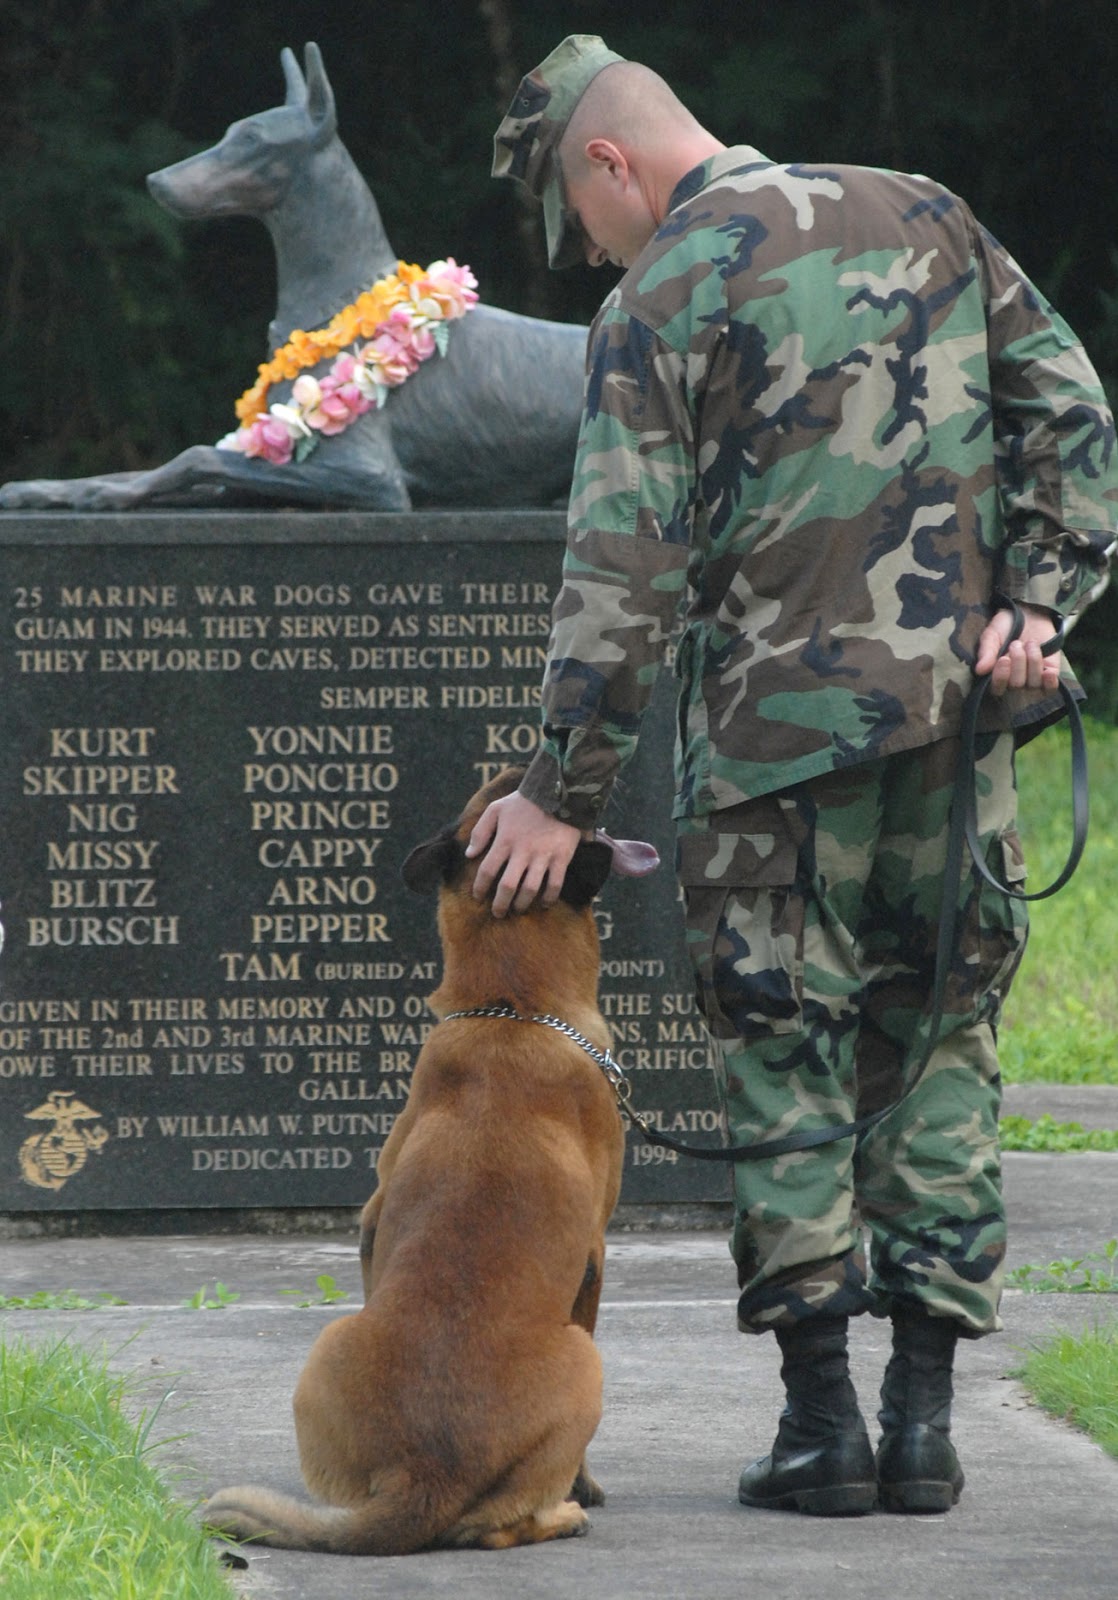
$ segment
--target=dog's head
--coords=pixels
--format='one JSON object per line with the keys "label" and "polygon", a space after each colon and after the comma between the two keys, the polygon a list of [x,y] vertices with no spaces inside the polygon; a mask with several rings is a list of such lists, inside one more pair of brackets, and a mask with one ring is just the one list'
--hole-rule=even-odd
{"label": "dog's head", "polygon": [[[431,894],[443,887],[453,888],[473,864],[464,854],[471,834],[487,805],[516,791],[526,769],[507,767],[473,796],[459,818],[410,853],[401,870],[406,886],[417,893]],[[566,872],[560,899],[577,910],[589,905],[614,870],[624,875],[642,875],[656,868],[659,859],[652,847],[624,842],[619,844],[600,833],[590,840],[580,840]]]}

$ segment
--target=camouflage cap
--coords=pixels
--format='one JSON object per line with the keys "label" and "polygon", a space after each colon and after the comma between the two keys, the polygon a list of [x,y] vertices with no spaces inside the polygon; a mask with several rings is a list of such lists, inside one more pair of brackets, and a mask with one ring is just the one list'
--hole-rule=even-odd
{"label": "camouflage cap", "polygon": [[549,262],[555,270],[583,260],[583,237],[577,215],[567,209],[557,149],[571,115],[588,84],[605,67],[625,59],[608,49],[599,36],[570,35],[538,66],[523,78],[513,102],[494,138],[493,176],[509,176],[521,182],[543,203]]}

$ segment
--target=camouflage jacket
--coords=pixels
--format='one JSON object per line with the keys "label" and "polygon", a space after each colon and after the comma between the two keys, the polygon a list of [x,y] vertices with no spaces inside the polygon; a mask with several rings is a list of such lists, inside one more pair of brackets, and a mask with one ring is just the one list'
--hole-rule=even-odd
{"label": "camouflage jacket", "polygon": [[[664,223],[602,307],[590,331],[585,405],[570,506],[568,543],[545,676],[543,738],[521,790],[554,815],[591,827],[631,750],[686,590],[687,609],[674,663],[681,683],[676,816],[703,815],[846,765],[928,743],[957,731],[980,633],[997,595],[1072,613],[1103,577],[1118,518],[1115,430],[1099,381],[1075,336],[958,198],[925,178],[854,167],[777,166],[747,146],[720,153],[681,180]],[[1036,695],[1015,713],[1024,720],[1051,714]]]}

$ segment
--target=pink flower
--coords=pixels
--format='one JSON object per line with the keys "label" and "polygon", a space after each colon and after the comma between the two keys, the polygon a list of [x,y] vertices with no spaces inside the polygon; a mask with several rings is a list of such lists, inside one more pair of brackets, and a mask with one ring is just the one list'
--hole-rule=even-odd
{"label": "pink flower", "polygon": [[256,448],[246,450],[246,454],[257,454],[273,464],[286,464],[291,460],[296,437],[284,423],[269,413],[266,417],[258,418],[249,431],[255,436]]}
{"label": "pink flower", "polygon": [[378,329],[378,334],[389,333],[395,338],[405,344],[408,342],[416,324],[416,311],[414,305],[407,303],[400,303],[393,307],[385,320]]}
{"label": "pink flower", "polygon": [[425,361],[435,354],[436,348],[436,335],[430,326],[415,327],[411,333],[410,345],[417,362]]}
{"label": "pink flower", "polygon": [[411,345],[410,328],[400,330],[402,337],[385,322],[378,334],[365,348],[363,353],[366,364],[371,367],[375,380],[384,386],[391,387],[401,384],[417,369],[418,362]]}
{"label": "pink flower", "polygon": [[294,436],[285,425],[269,414],[258,418],[249,427],[243,427],[219,441],[218,448],[236,450],[248,457],[257,457],[277,465],[286,465],[291,461],[295,441]]}
{"label": "pink flower", "polygon": [[[435,353],[436,347],[435,335],[425,316],[418,306],[402,304],[393,309],[385,323],[378,330],[378,335],[386,334],[397,342],[403,359],[410,363],[412,372],[422,362]],[[443,319],[437,306],[430,302],[433,313],[431,320],[437,323]]]}
{"label": "pink flower", "polygon": [[434,262],[428,267],[425,281],[421,288],[440,305],[442,316],[449,320],[463,316],[478,300],[476,277],[468,267],[458,265],[453,257],[446,260]]}
{"label": "pink flower", "polygon": [[305,420],[326,435],[341,433],[372,407],[373,401],[362,393],[356,383],[348,383],[329,388],[330,380],[326,379],[323,387],[326,392],[319,411],[326,420],[320,421],[308,414]]}
{"label": "pink flower", "polygon": [[292,399],[299,407],[299,416],[304,428],[309,428],[328,436],[341,433],[369,408],[372,402],[364,396],[354,382],[339,381],[338,370],[344,361],[348,364],[346,371],[352,377],[353,357],[341,357],[321,383],[309,375],[302,375],[293,386]]}
{"label": "pink flower", "polygon": [[361,364],[357,356],[351,352],[345,352],[336,358],[328,378],[340,384],[348,384],[359,379]]}

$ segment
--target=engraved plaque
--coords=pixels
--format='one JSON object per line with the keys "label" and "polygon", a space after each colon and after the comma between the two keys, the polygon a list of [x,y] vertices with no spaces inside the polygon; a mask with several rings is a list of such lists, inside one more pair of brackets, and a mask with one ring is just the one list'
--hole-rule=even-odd
{"label": "engraved plaque", "polygon": [[[565,519],[552,513],[403,515],[170,512],[129,517],[4,515],[0,881],[0,1206],[6,1211],[359,1206],[373,1187],[377,1152],[405,1101],[417,1053],[433,1022],[426,1000],[440,974],[434,902],[408,894],[399,876],[407,851],[453,818],[480,780],[535,750],[541,672]],[[670,819],[674,687],[665,673],[638,754],[605,818],[611,831],[653,839],[665,862],[654,878],[611,882],[596,905],[602,944],[601,1002],[638,1107],[655,1111],[662,1126],[697,1143],[718,1142],[714,1091],[683,944]],[[659,1204],[726,1197],[726,1169],[659,1153],[630,1135],[623,1201]]]}

